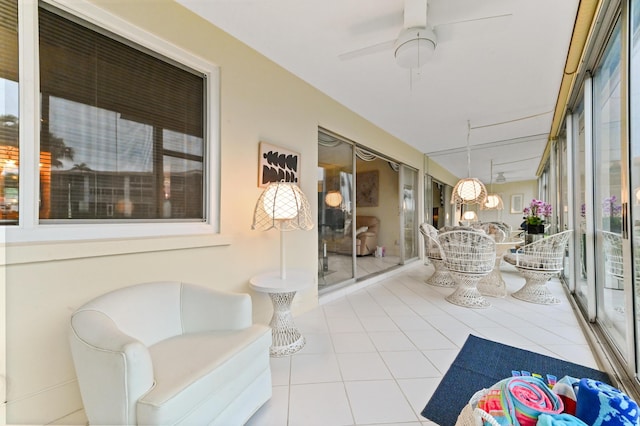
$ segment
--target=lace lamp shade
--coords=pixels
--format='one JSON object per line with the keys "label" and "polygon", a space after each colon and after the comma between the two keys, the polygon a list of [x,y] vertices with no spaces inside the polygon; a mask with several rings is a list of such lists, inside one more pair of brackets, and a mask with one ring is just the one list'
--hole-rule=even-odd
{"label": "lace lamp shade", "polygon": [[469,210],[470,211],[466,211],[463,215],[463,220],[466,221],[470,222],[474,222],[478,220],[478,217],[475,211]]}
{"label": "lace lamp shade", "polygon": [[486,210],[503,210],[504,206],[502,198],[497,194],[488,194],[485,202],[481,204],[481,209]]}
{"label": "lace lamp shade", "polygon": [[485,186],[481,181],[476,178],[465,178],[460,180],[459,180],[453,190],[451,204],[482,204],[485,202],[487,195],[487,191]]}
{"label": "lace lamp shade", "polygon": [[257,201],[255,208],[252,229],[265,231],[274,228],[282,231],[297,230],[309,230],[313,228],[313,223],[310,206],[305,195],[296,184],[285,182],[275,182],[269,184]]}

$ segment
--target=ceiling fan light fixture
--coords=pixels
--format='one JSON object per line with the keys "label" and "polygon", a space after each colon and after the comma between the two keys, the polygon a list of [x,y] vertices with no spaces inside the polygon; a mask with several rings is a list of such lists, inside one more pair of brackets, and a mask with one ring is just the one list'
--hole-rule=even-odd
{"label": "ceiling fan light fixture", "polygon": [[394,53],[397,64],[403,68],[419,68],[423,65],[433,56],[437,43],[436,36],[432,29],[426,28],[410,28],[402,31],[394,45]]}

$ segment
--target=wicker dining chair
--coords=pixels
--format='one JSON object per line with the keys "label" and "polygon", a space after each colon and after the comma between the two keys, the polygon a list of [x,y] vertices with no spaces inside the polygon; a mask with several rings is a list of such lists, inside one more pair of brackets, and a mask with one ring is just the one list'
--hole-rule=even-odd
{"label": "wicker dining chair", "polygon": [[478,290],[477,285],[482,278],[491,272],[495,263],[496,248],[494,239],[482,232],[463,230],[455,230],[438,234],[438,239],[444,264],[457,285],[455,291],[445,298],[448,302],[464,307],[475,308],[485,308],[491,305]]}
{"label": "wicker dining chair", "polygon": [[547,281],[564,269],[565,249],[572,230],[567,230],[533,242],[521,247],[513,253],[504,254],[504,260],[516,267],[525,280],[525,285],[511,296],[524,301],[541,304],[557,304],[561,301],[554,296],[546,286]]}
{"label": "wicker dining chair", "polygon": [[603,240],[605,273],[609,282],[606,286],[618,289],[623,282],[624,278],[624,272],[622,246],[622,235],[606,231],[601,231]]}
{"label": "wicker dining chair", "polygon": [[425,252],[426,256],[434,267],[434,273],[429,276],[425,281],[427,284],[440,287],[454,287],[456,284],[443,262],[440,250],[440,245],[438,241],[438,229],[427,223],[422,223],[419,227],[420,233],[424,236]]}

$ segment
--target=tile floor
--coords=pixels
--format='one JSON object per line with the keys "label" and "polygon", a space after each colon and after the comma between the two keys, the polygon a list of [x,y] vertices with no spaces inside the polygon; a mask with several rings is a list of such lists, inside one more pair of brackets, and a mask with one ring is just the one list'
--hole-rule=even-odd
{"label": "tile floor", "polygon": [[[433,269],[417,262],[393,276],[326,303],[294,318],[307,340],[306,347],[293,356],[271,359],[273,386],[273,397],[247,423],[251,426],[286,426],[391,425],[420,426],[435,424],[422,417],[420,413],[469,334],[475,335],[592,367],[598,367],[559,281],[554,279],[547,284],[554,294],[562,300],[561,305],[547,306],[526,303],[509,296],[502,299],[490,298],[493,307],[481,310],[461,308],[443,300],[453,290],[427,286],[423,281]],[[503,263],[502,272],[510,294],[522,286],[523,280],[513,267]]]}

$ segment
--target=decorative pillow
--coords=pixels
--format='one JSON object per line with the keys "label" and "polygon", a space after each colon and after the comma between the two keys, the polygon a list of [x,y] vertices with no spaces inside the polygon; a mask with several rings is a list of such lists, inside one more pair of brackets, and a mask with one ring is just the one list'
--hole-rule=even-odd
{"label": "decorative pillow", "polygon": [[366,226],[365,226],[358,228],[356,231],[356,236],[357,236],[362,233],[367,231],[368,229],[368,227]]}

